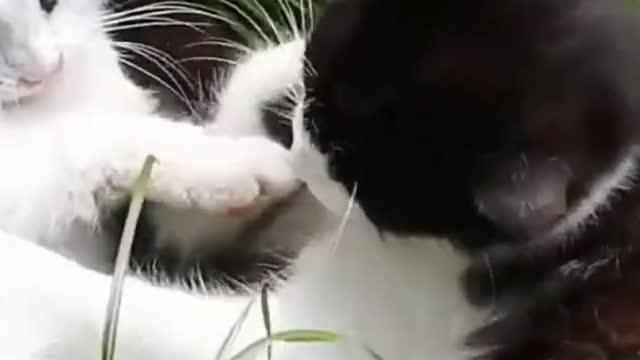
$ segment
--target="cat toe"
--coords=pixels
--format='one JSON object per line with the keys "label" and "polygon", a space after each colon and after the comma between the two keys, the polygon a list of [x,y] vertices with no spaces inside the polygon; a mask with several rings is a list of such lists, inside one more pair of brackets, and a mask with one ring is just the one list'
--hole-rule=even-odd
{"label": "cat toe", "polygon": [[217,212],[221,211],[229,217],[249,217],[257,215],[273,204],[287,198],[291,194],[300,188],[301,184],[296,177],[289,163],[288,152],[280,145],[262,137],[247,137],[237,139],[235,154],[228,154],[223,166],[211,168],[211,178],[219,182],[213,182],[207,187],[205,183],[201,188],[203,193],[199,195],[202,199],[201,207],[207,210]]}
{"label": "cat toe", "polygon": [[302,183],[295,178],[292,171],[286,164],[270,163],[272,164],[263,164],[253,176],[253,180],[256,185],[255,196],[249,201],[235,201],[227,208],[227,215],[234,218],[241,217],[254,216],[260,213],[265,209],[277,203],[286,199],[293,193],[301,187]]}

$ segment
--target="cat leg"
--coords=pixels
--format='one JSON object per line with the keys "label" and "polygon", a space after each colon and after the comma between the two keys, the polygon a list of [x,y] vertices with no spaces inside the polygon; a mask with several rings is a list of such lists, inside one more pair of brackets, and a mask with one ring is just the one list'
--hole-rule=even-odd
{"label": "cat leg", "polygon": [[307,44],[304,39],[294,39],[279,45],[257,50],[251,52],[234,67],[223,88],[218,95],[218,107],[214,117],[214,121],[208,126],[209,132],[217,134],[225,134],[237,136],[256,135],[266,136],[268,132],[265,126],[262,111],[268,103],[290,95],[291,87],[299,83],[302,79],[304,66],[304,52]]}
{"label": "cat leg", "polygon": [[152,154],[156,159],[146,193],[148,199],[177,208],[203,210],[213,214],[225,214],[233,216],[264,207],[266,203],[286,197],[300,186],[290,166],[287,150],[278,144],[263,137],[245,137],[213,136],[205,134],[204,129],[190,124],[173,122],[158,117],[138,118],[118,122],[127,124],[117,132],[102,126],[92,131],[101,131],[94,138],[102,139],[102,156],[92,160],[89,166],[96,182],[106,182],[108,189],[119,191],[130,190],[147,156]]}
{"label": "cat leg", "polygon": [[[524,241],[513,241],[492,247],[474,256],[473,262],[463,277],[463,283],[471,301],[478,305],[487,305],[505,296],[511,297],[543,282],[562,267],[576,260],[583,261],[594,255],[608,257],[607,253],[618,253],[623,254],[630,245],[625,242],[629,237],[625,216],[619,216],[635,207],[638,191],[631,180],[637,175],[635,154],[631,153],[617,164],[611,172],[604,175],[593,185],[588,194],[575,208],[565,210],[566,214],[560,221],[552,222],[540,227],[539,231],[529,232],[529,236],[523,236]],[[514,198],[526,203],[532,203],[548,197],[547,191],[561,182],[560,171],[555,172],[556,176],[548,176],[554,172],[545,171],[547,175],[533,172],[526,182],[519,181],[514,188],[521,193]],[[514,218],[519,215],[516,208],[506,206],[502,215],[494,218],[502,228]],[[535,224],[540,215],[524,216],[525,226]],[[561,191],[550,197],[557,199],[562,197]],[[490,214],[489,207],[484,209],[485,214]],[[502,196],[509,193],[502,188]],[[543,185],[532,186],[536,181]]]}

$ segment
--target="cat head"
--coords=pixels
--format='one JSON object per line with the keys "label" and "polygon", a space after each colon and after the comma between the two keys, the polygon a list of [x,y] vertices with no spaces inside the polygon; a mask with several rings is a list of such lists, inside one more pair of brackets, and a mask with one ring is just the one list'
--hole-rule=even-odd
{"label": "cat head", "polygon": [[[636,141],[637,127],[633,120],[637,114],[640,77],[633,60],[640,52],[635,25],[625,14],[630,12],[620,1],[568,2],[537,0],[398,2],[380,0],[335,0],[328,5],[308,45],[305,55],[311,68],[304,80],[308,104],[295,137],[308,140],[325,170],[335,187],[330,191],[338,197],[356,190],[355,198],[370,220],[381,230],[404,234],[432,234],[449,235],[479,229],[494,231],[499,229],[518,232],[533,222],[546,226],[567,214],[601,176],[614,167]],[[554,193],[549,204],[541,200],[540,194],[548,188]],[[533,204],[536,209],[522,216],[522,205]]]}
{"label": "cat head", "polygon": [[117,56],[103,26],[106,14],[104,0],[0,0],[0,102],[6,103],[35,97],[49,88],[48,95],[56,94],[63,90],[56,86],[64,80],[71,84],[67,87],[78,89],[102,72],[109,73],[119,71]]}

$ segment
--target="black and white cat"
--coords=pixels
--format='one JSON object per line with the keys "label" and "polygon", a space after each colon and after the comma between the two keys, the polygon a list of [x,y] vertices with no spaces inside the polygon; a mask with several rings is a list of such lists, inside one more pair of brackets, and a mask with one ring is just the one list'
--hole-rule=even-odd
{"label": "black and white cat", "polygon": [[[109,13],[103,0],[1,0],[0,5],[0,104],[0,159],[5,170],[0,186],[0,227],[3,231],[50,247],[92,267],[108,270],[113,260],[107,255],[114,242],[100,226],[103,214],[121,203],[148,154],[158,158],[149,190],[149,199],[176,211],[193,208],[214,219],[228,219],[227,212],[236,208],[257,210],[298,188],[297,182],[284,159],[285,149],[264,138],[235,139],[229,136],[210,136],[203,127],[172,121],[155,113],[156,103],[150,93],[136,86],[123,73],[120,66],[121,59],[108,33],[127,24],[128,13]],[[151,216],[156,223],[177,222],[180,216],[165,213]],[[162,16],[163,3],[147,7],[148,16]],[[233,221],[242,224],[241,216]],[[257,159],[255,152],[265,156]]]}
{"label": "black and white cat", "polygon": [[[617,193],[633,186],[639,77],[636,64],[639,54],[637,21],[623,1],[435,1],[428,4],[377,0],[334,0],[328,7],[310,42],[298,40],[283,46],[285,61],[259,61],[250,76],[231,78],[228,88],[255,86],[249,94],[259,96],[265,80],[279,89],[295,86],[299,98],[293,120],[293,146],[288,154],[281,153],[317,198],[337,216],[344,216],[345,224],[308,245],[292,265],[292,275],[270,296],[273,331],[302,328],[332,330],[354,339],[355,343],[317,344],[274,344],[273,359],[370,359],[358,344],[365,344],[386,359],[468,359],[503,343],[477,342],[472,349],[464,345],[467,335],[483,327],[494,312],[525,309],[551,293],[544,276],[534,281],[517,275],[513,284],[527,280],[524,296],[516,291],[503,298],[505,268],[471,266],[498,253],[513,262],[519,249],[537,250],[582,244],[582,231],[598,225],[597,217]],[[97,359],[100,353],[100,337],[111,279],[5,232],[0,238],[0,320],[0,355],[9,359]],[[226,294],[197,296],[169,287],[157,287],[132,276],[125,283],[116,359],[206,359],[213,358],[251,298]],[[228,356],[265,334],[261,310],[254,305],[236,336]],[[579,276],[587,277],[594,265],[559,261],[560,275],[573,275],[564,265],[570,264]],[[528,327],[516,322],[496,333],[506,335],[505,329],[526,340]],[[226,174],[215,162],[198,169]],[[297,71],[298,81],[274,75]],[[252,106],[237,106],[235,112],[256,111]],[[559,257],[581,257],[570,248]],[[484,284],[487,273],[502,281]],[[545,358],[546,354],[527,353],[529,358]],[[304,58],[312,67],[304,77]]]}

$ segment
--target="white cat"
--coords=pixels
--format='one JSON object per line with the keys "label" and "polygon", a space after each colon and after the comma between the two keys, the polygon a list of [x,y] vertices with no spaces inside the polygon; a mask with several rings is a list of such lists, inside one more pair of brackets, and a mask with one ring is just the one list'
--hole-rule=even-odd
{"label": "white cat", "polygon": [[155,102],[150,94],[134,85],[121,71],[118,54],[107,32],[122,23],[126,15],[106,13],[103,0],[0,0],[0,162],[4,170],[0,183],[0,230],[43,244],[88,265],[108,270],[110,263],[98,263],[108,242],[98,227],[100,212],[114,205],[126,192],[139,172],[146,156],[154,155],[157,159],[148,193],[148,198],[176,209],[194,208],[208,212],[213,217],[225,217],[226,212],[235,208],[258,207],[295,189],[298,184],[283,158],[284,149],[263,138],[234,139],[230,137],[208,136],[201,127],[171,121],[154,114]]}
{"label": "white cat", "polygon": [[[424,359],[426,354],[435,359],[463,359],[467,352],[459,345],[460,336],[479,324],[486,313],[469,305],[460,290],[457,279],[467,264],[467,260],[443,243],[418,239],[380,239],[380,235],[356,204],[350,208],[350,195],[326,175],[325,160],[310,144],[302,125],[303,94],[299,93],[294,119],[294,144],[290,154],[277,153],[293,166],[315,195],[339,218],[345,215],[346,223],[328,234],[317,234],[319,238],[304,250],[292,267],[293,274],[270,298],[273,330],[304,329],[330,330],[352,338],[352,342],[310,345],[298,344],[276,344],[273,359],[371,359],[361,345],[366,345],[386,359]],[[70,261],[5,233],[0,238],[0,282],[4,290],[0,297],[0,357],[7,359],[43,359],[86,360],[99,358],[101,335],[111,277],[79,267]],[[252,297],[228,295],[195,296],[178,289],[154,286],[132,276],[126,280],[116,354],[116,359],[125,360],[147,357],[157,359],[213,359]],[[305,42],[298,40],[281,47],[257,53],[245,61],[258,67],[238,69],[225,88],[230,90],[221,106],[258,115],[258,102],[242,102],[243,89],[269,82],[270,89],[279,90],[298,85],[302,73]],[[252,156],[238,148],[252,141],[239,137],[224,143],[236,152],[229,161],[222,159],[185,170],[181,174],[199,179],[221,176],[220,189],[233,191],[241,179],[232,174],[238,164],[253,167],[245,161],[255,161],[254,168],[271,161],[276,152],[264,142],[265,149]],[[228,358],[265,334],[260,306],[254,305],[232,344],[222,358]],[[175,136],[175,129],[168,145],[147,136],[140,140],[173,156],[181,145],[200,142]],[[235,112],[220,111],[219,132],[235,133],[223,116]],[[150,194],[159,197],[172,186],[155,187]],[[244,124],[250,129],[256,117],[248,116]],[[185,149],[191,162],[196,156]],[[243,70],[249,73],[251,82],[242,75]],[[178,178],[180,184],[189,183],[189,179]],[[141,126],[140,131],[149,134],[149,128]],[[194,129],[183,125],[185,133]],[[279,56],[263,57],[270,52]],[[73,208],[84,208],[73,202]]]}

